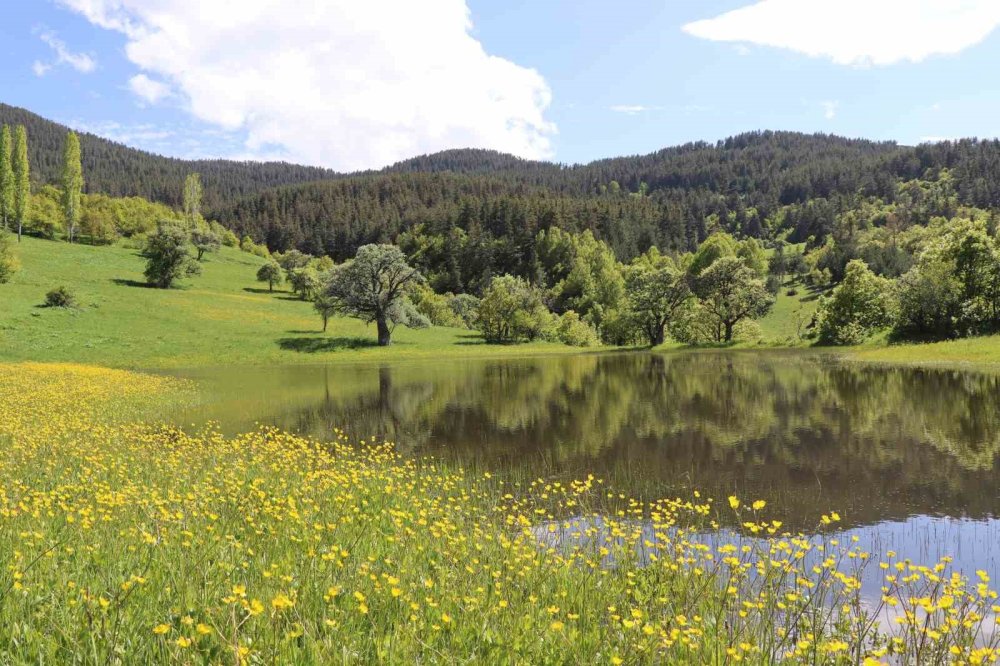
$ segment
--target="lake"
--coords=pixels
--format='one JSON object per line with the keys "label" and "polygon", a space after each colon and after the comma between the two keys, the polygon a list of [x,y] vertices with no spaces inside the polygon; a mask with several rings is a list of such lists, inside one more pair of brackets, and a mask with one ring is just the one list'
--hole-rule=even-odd
{"label": "lake", "polygon": [[640,498],[689,496],[694,489],[723,502],[732,493],[747,501],[767,499],[769,515],[783,520],[787,530],[811,532],[824,512],[837,511],[843,518],[840,528],[877,552],[891,549],[927,564],[948,553],[963,570],[987,569],[999,580],[1000,490],[997,480],[997,454],[1000,449],[1000,376],[964,371],[883,367],[839,362],[825,355],[802,352],[738,352],[580,354],[536,359],[414,362],[386,365],[289,366],[204,370],[178,373],[200,381],[212,399],[173,418],[185,427],[213,422],[230,434],[263,424],[322,439],[340,427],[359,439],[373,436],[395,442],[401,451],[417,457],[431,456],[475,470],[488,470],[514,480],[583,478],[591,472],[616,490]]}

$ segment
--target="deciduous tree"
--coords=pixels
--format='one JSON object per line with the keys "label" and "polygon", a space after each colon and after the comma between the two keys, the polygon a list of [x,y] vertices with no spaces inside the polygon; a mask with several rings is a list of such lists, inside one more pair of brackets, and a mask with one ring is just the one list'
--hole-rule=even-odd
{"label": "deciduous tree", "polygon": [[62,205],[66,232],[69,242],[74,242],[80,221],[82,205],[81,206],[82,191],[84,183],[82,170],[80,145],[79,140],[75,132],[69,131],[66,136],[64,147],[61,181],[62,191]]}

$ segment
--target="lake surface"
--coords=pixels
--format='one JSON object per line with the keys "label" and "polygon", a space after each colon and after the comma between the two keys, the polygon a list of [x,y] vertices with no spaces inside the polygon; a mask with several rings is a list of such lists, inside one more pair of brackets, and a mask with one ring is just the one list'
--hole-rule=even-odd
{"label": "lake surface", "polygon": [[997,458],[1000,451],[1000,376],[959,371],[880,367],[843,363],[809,353],[708,352],[664,355],[638,352],[508,360],[408,362],[395,365],[311,366],[201,370],[179,374],[200,380],[213,400],[175,417],[184,426],[216,421],[226,433],[250,429],[260,423],[323,439],[340,427],[359,439],[374,436],[396,442],[401,451],[417,456],[430,456],[505,475],[513,480],[582,478],[591,472],[614,488],[640,498],[687,496],[695,489],[718,500],[734,493],[745,500],[767,499],[768,512],[794,531],[811,531],[822,513],[839,511],[846,534],[857,536],[874,551],[894,550],[930,564],[946,553],[963,569],[985,568],[1000,580],[1000,489]]}

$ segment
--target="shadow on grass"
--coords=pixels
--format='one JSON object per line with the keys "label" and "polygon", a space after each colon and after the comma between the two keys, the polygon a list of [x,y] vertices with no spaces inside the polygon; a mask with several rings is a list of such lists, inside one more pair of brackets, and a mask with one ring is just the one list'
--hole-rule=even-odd
{"label": "shadow on grass", "polygon": [[277,295],[283,293],[287,293],[280,290],[271,290],[264,288],[244,287],[243,291],[256,294],[268,294]]}
{"label": "shadow on grass", "polygon": [[371,338],[351,337],[285,337],[277,341],[279,347],[284,350],[305,353],[329,352],[377,347],[377,341]]}
{"label": "shadow on grass", "polygon": [[148,288],[150,289],[155,288],[154,286],[142,281],[128,279],[114,278],[110,281],[119,286],[123,286],[141,288]]}

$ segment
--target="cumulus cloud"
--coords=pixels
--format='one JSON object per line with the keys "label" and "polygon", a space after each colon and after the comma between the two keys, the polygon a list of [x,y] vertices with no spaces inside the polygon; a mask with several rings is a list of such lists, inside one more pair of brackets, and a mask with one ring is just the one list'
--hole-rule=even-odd
{"label": "cumulus cloud", "polygon": [[129,88],[146,103],[153,104],[171,95],[170,87],[162,82],[151,79],[144,74],[139,74],[129,79]]}
{"label": "cumulus cloud", "polygon": [[684,31],[694,36],[714,41],[746,43],[787,49],[815,57],[827,58],[838,64],[856,66],[884,66],[904,61],[919,62],[930,56],[957,53],[980,42],[1000,24],[1000,3],[996,0],[760,0],[753,4],[683,26]]}
{"label": "cumulus cloud", "polygon": [[155,80],[170,88],[195,117],[225,130],[246,132],[246,152],[348,170],[380,166],[420,153],[455,147],[489,147],[531,158],[550,157],[554,126],[544,115],[551,100],[550,90],[540,73],[491,54],[472,36],[470,12],[464,1],[354,0],[242,0],[239,4],[198,0],[59,0],[95,24],[126,36],[126,55],[148,78],[129,85],[141,96],[152,91],[147,82]]}
{"label": "cumulus cloud", "polygon": [[56,58],[53,64],[40,61],[34,61],[33,70],[37,76],[43,76],[47,73],[56,65],[67,64],[77,71],[83,73],[89,73],[96,69],[97,62],[91,55],[84,53],[73,53],[67,46],[54,32],[45,30],[39,34],[39,38],[55,52]]}

